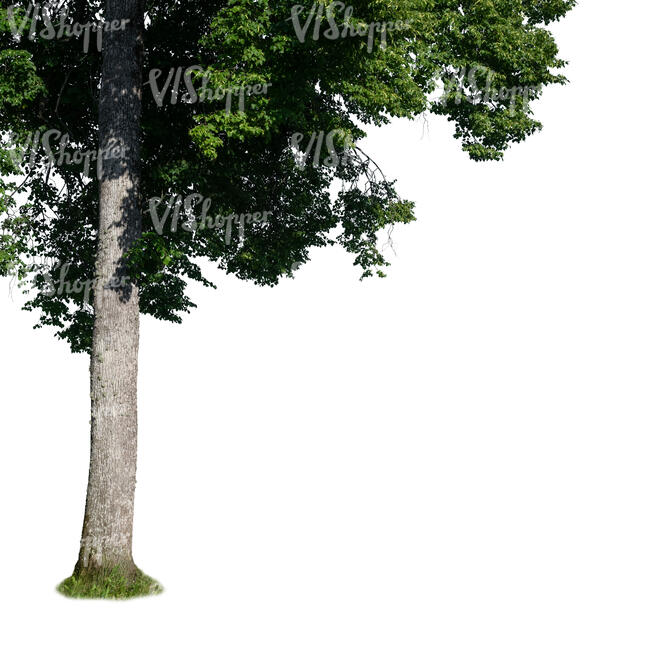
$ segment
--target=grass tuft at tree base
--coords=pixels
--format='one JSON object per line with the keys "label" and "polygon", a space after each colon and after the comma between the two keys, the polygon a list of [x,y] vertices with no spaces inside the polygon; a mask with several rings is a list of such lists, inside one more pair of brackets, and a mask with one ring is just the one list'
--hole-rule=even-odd
{"label": "grass tuft at tree base", "polygon": [[142,571],[138,570],[133,578],[127,578],[118,568],[109,572],[88,574],[74,575],[65,580],[57,587],[57,591],[66,597],[82,599],[127,599],[160,594],[163,590],[162,586],[152,578],[146,575]]}

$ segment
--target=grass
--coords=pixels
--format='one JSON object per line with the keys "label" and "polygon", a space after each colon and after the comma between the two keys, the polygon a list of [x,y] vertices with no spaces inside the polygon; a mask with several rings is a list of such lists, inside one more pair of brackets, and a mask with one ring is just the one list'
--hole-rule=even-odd
{"label": "grass", "polygon": [[129,579],[117,568],[109,572],[97,574],[74,575],[62,582],[56,589],[66,597],[81,599],[128,599],[151,595],[160,594],[163,590],[160,584],[150,577],[138,570],[134,578]]}

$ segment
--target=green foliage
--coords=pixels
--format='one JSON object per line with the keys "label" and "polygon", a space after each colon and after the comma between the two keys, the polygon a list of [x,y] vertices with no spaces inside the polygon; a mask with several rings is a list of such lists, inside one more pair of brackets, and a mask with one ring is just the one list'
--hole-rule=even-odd
{"label": "green foliage", "polygon": [[[340,245],[352,254],[364,277],[383,274],[387,262],[378,244],[380,232],[414,220],[414,205],[398,196],[394,184],[358,146],[366,126],[386,124],[394,117],[414,118],[429,112],[452,120],[463,148],[474,161],[499,160],[510,145],[540,129],[530,106],[546,86],[566,82],[559,71],[564,65],[547,25],[563,16],[575,4],[572,0],[359,0],[348,23],[358,29],[373,23],[405,21],[407,28],[386,33],[386,47],[369,48],[367,38],[325,38],[326,22],[316,40],[310,28],[303,43],[297,37],[291,17],[295,0],[146,1],[145,82],[151,69],[162,70],[161,87],[170,69],[186,69],[195,89],[210,90],[267,85],[267,92],[245,95],[245,112],[225,110],[224,99],[170,102],[170,94],[157,103],[149,85],[144,86],[142,187],[144,207],[155,196],[164,203],[176,196],[202,195],[219,215],[270,211],[271,219],[228,234],[221,228],[157,230],[151,214],[145,210],[143,237],[128,255],[129,275],[140,287],[142,313],[177,322],[193,305],[185,293],[189,279],[212,286],[197,263],[206,260],[244,280],[272,286],[308,261],[311,248]],[[31,159],[18,155],[32,133],[54,129],[69,136],[69,150],[97,150],[97,114],[101,56],[93,47],[85,54],[80,39],[17,39],[11,32],[5,9],[0,12],[0,274],[35,272],[34,281],[41,285],[64,264],[69,264],[71,280],[93,279],[98,217],[98,184],[95,176],[85,177],[80,163],[52,168],[42,145]],[[92,309],[81,294],[39,291],[26,306],[40,312],[39,325],[53,325],[75,351],[88,351],[92,332]],[[66,0],[70,22],[94,23],[103,3],[98,1]],[[330,147],[308,149],[313,134],[334,134]],[[342,6],[330,3],[325,7],[342,25]],[[294,151],[297,142],[308,163],[297,166]],[[305,25],[309,4],[299,19]]]}
{"label": "green foliage", "polygon": [[56,589],[63,595],[71,598],[84,599],[128,599],[162,593],[163,589],[156,581],[138,570],[135,576],[128,579],[118,567],[110,571],[88,574],[73,575],[60,584]]}

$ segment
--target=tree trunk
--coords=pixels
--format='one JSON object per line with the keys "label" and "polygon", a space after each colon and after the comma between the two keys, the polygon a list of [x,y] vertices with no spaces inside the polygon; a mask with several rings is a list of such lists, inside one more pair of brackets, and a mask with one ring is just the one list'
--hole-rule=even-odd
{"label": "tree trunk", "polygon": [[124,255],[141,233],[140,180],[140,141],[141,133],[143,6],[142,0],[106,0],[105,15],[106,22],[117,21],[124,25],[123,29],[104,33],[102,75],[99,110],[99,142],[98,171],[100,198],[98,244],[94,298],[94,327],[90,369],[91,397],[91,445],[89,478],[80,554],[74,575],[99,582],[116,570],[130,582],[138,573],[132,557],[132,536],[136,474],[137,436],[137,381],[139,338],[139,307],[138,288],[128,278]]}

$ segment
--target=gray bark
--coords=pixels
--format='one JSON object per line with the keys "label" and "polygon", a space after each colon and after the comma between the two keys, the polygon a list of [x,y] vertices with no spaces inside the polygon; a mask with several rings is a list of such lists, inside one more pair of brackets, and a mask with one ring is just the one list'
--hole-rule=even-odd
{"label": "gray bark", "polygon": [[136,574],[132,554],[132,541],[137,445],[137,385],[139,334],[139,306],[138,289],[127,276],[124,255],[141,233],[140,180],[140,124],[141,120],[143,7],[142,0],[106,0],[105,21],[128,20],[124,29],[104,34],[99,114],[99,138],[101,163],[98,168],[100,197],[99,230],[94,299],[95,318],[90,369],[91,395],[91,445],[89,478],[80,554],[75,573],[80,574],[104,573],[119,568],[125,575]]}

